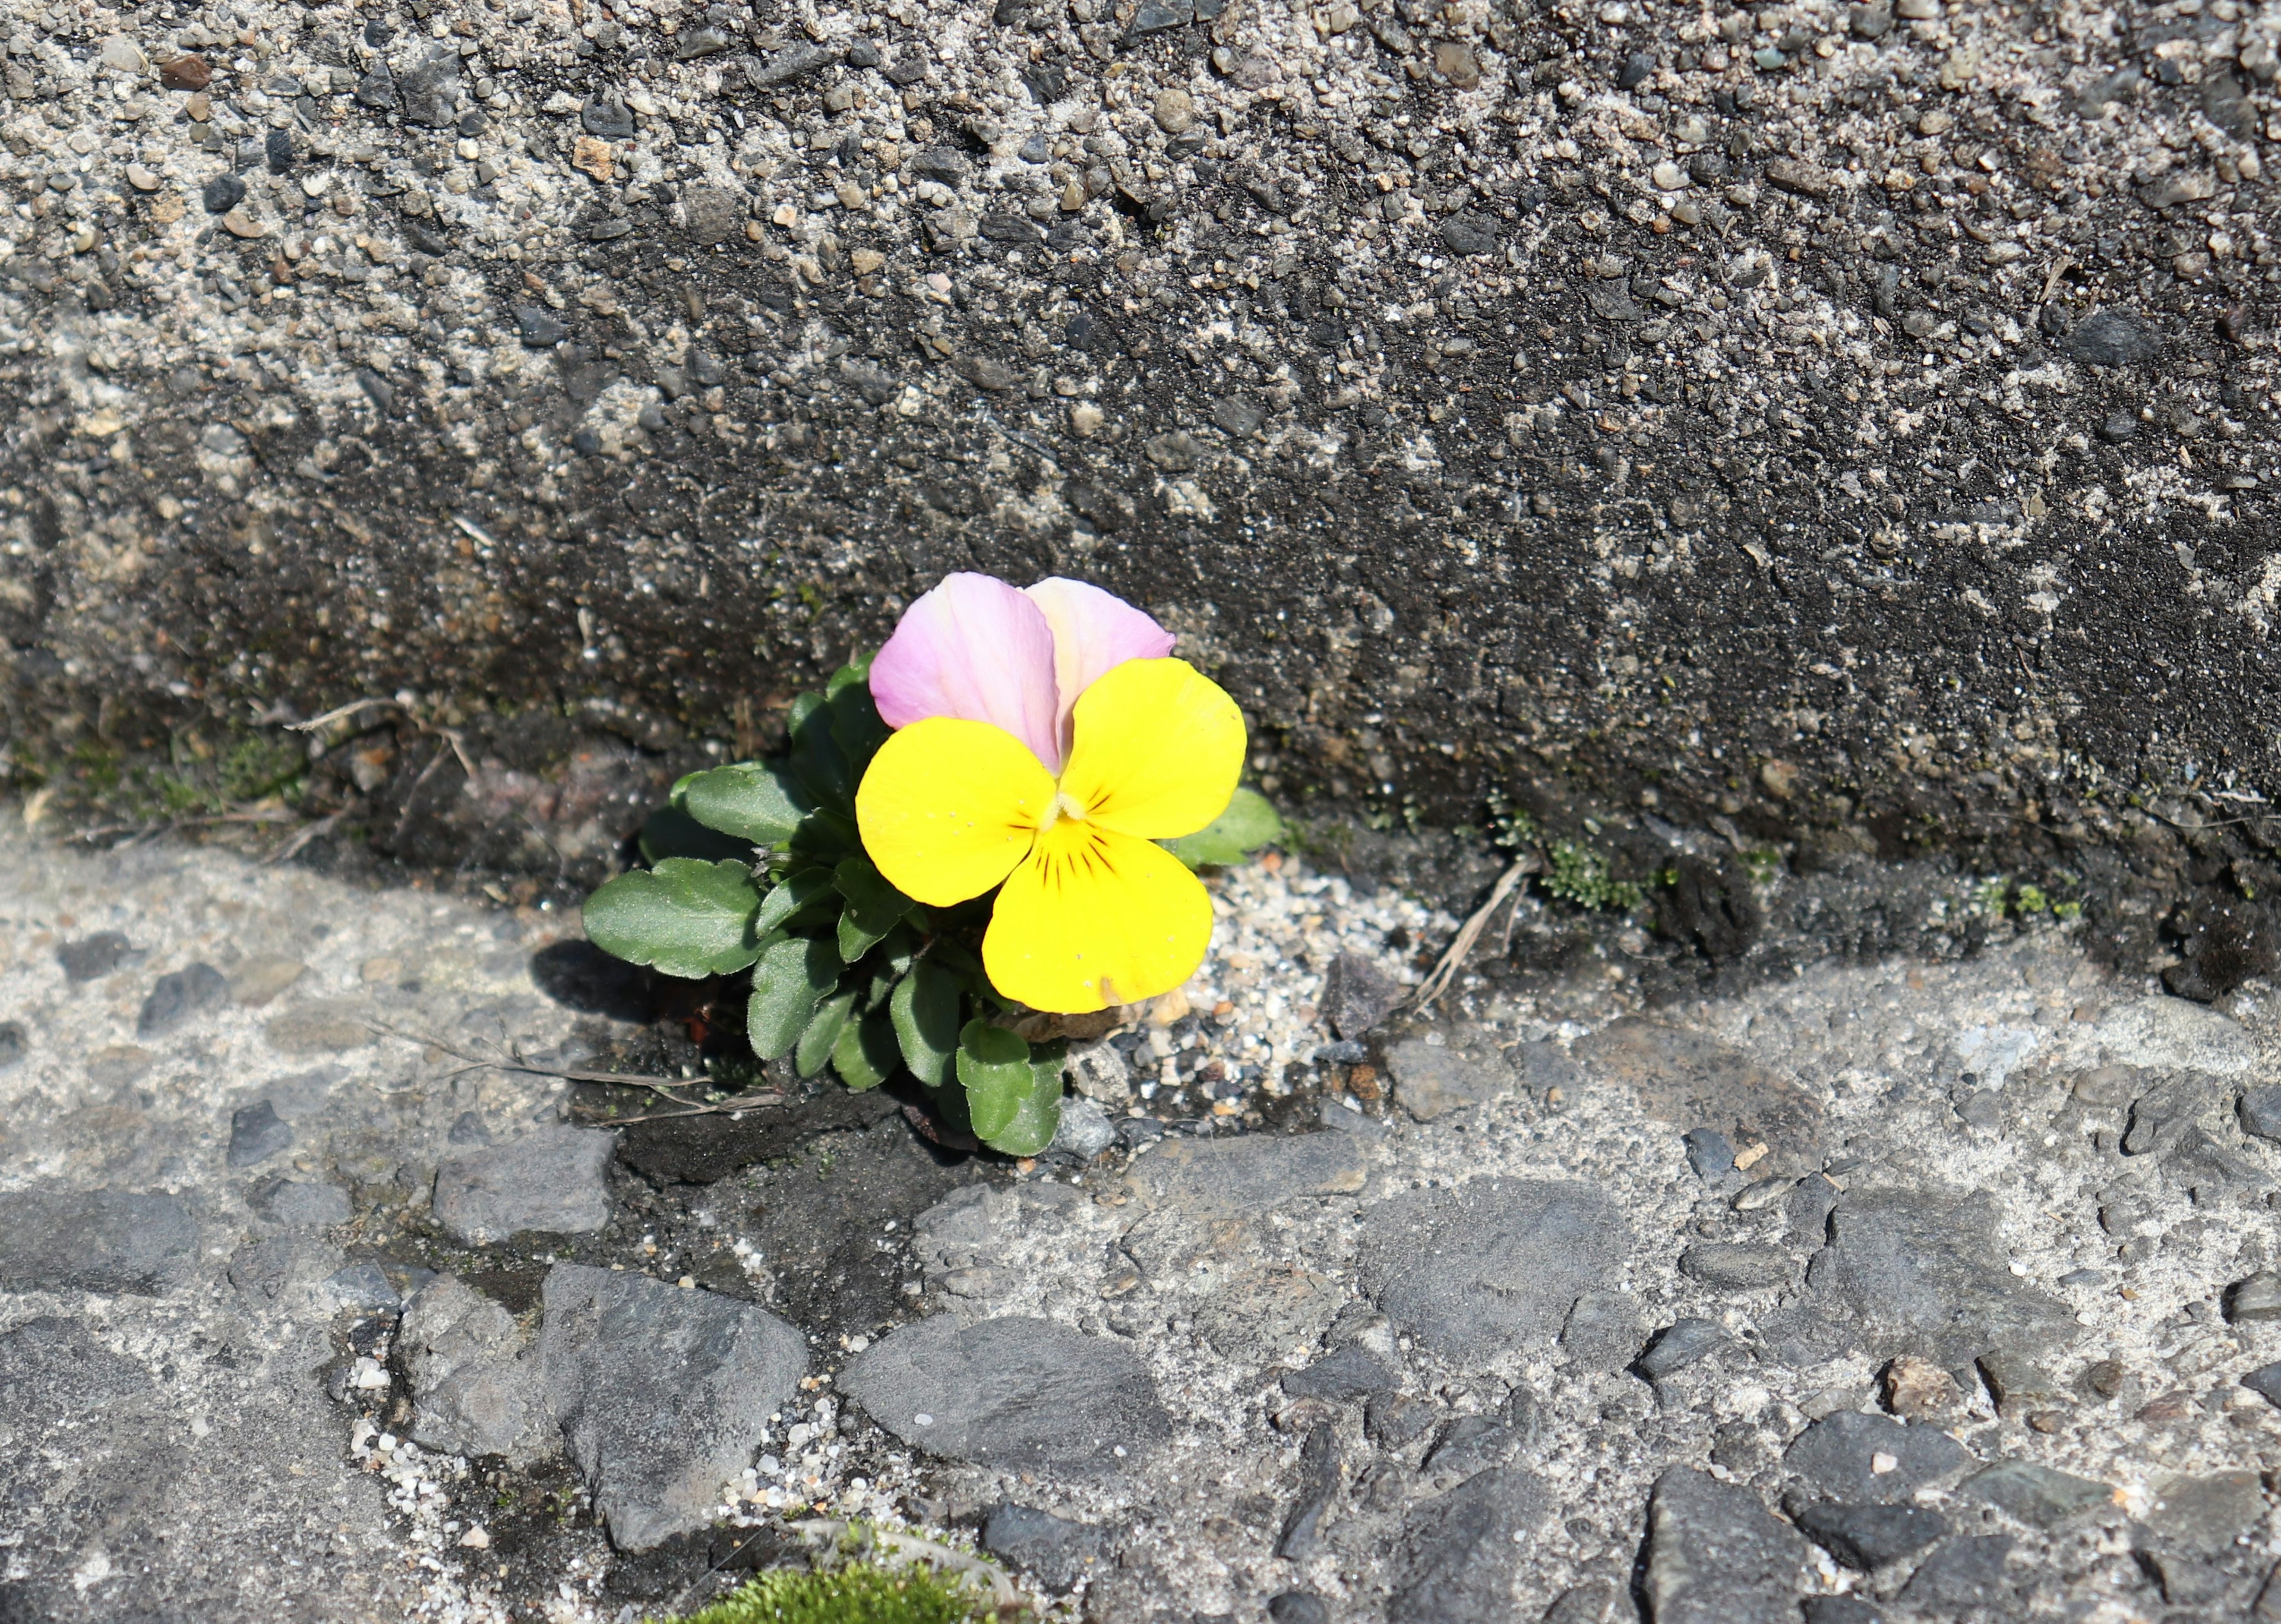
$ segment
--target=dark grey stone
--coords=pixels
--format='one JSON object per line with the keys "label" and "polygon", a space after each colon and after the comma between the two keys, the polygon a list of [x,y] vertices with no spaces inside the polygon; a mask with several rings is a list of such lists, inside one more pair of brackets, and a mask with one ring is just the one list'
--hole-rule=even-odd
{"label": "dark grey stone", "polygon": [[1112,1476],[1155,1450],[1170,1437],[1170,1424],[1147,1368],[1131,1347],[1110,1338],[1092,1337],[1042,1319],[1009,1316],[962,1327],[955,1316],[942,1315],[899,1327],[851,1362],[839,1386],[883,1427],[911,1446],[947,1458],[1008,1469],[1040,1469],[1082,1476]]}
{"label": "dark grey stone", "polygon": [[635,117],[622,102],[615,97],[595,95],[589,97],[581,108],[581,124],[587,133],[608,140],[628,140],[636,134]]}
{"label": "dark grey stone", "polygon": [[2232,1470],[2203,1474],[2172,1477],[2158,1484],[2156,1504],[2144,1520],[2149,1532],[2166,1544],[2198,1556],[2216,1557],[2234,1550],[2238,1538],[2260,1526],[2266,1513],[2267,1501],[2261,1476],[2254,1471]]}
{"label": "dark grey stone", "polygon": [[2273,1363],[2256,1369],[2241,1377],[2241,1384],[2258,1393],[2277,1407],[2281,1407],[2281,1363]]}
{"label": "dark grey stone", "polygon": [[335,1184],[270,1179],[249,1195],[248,1203],[257,1214],[288,1228],[312,1230],[328,1228],[347,1222],[352,1215],[352,1205],[346,1189]]}
{"label": "dark grey stone", "polygon": [[1360,1278],[1379,1305],[1401,1329],[1449,1357],[1476,1358],[1549,1342],[1566,1320],[1576,1300],[1622,1261],[1630,1245],[1629,1227],[1605,1196],[1585,1184],[1493,1177],[1472,1180],[1458,1187],[1405,1193],[1366,1210],[1369,1230],[1360,1255]]}
{"label": "dark grey stone", "polygon": [[1729,1341],[1717,1323],[1702,1318],[1682,1318],[1659,1332],[1636,1360],[1640,1372],[1651,1380],[1660,1380],[1716,1353]]}
{"label": "dark grey stone", "polygon": [[1686,1133],[1682,1138],[1690,1167],[1698,1176],[1707,1179],[1715,1179],[1734,1170],[1736,1154],[1734,1148],[1725,1136],[1713,1129],[1699,1128]]}
{"label": "dark grey stone", "polygon": [[1429,1402],[1388,1391],[1371,1396],[1365,1411],[1365,1435],[1376,1446],[1388,1450],[1401,1449],[1431,1429],[1439,1412],[1438,1407]]}
{"label": "dark grey stone", "polygon": [[243,202],[246,193],[245,183],[235,174],[225,174],[207,182],[202,189],[201,199],[208,213],[215,215],[225,214]]}
{"label": "dark grey stone", "polygon": [[1327,1604],[1320,1597],[1308,1591],[1286,1591],[1271,1597],[1267,1605],[1269,1614],[1274,1624],[1331,1624],[1332,1614]]}
{"label": "dark grey stone", "polygon": [[2126,1156],[2143,1155],[2169,1147],[2199,1118],[2216,1110],[2223,1096],[2216,1079],[2191,1073],[2164,1082],[2134,1101],[2121,1148]]}
{"label": "dark grey stone", "polygon": [[[1968,1447],[1935,1427],[1852,1411],[1842,1411],[1814,1423],[1789,1445],[1783,1465],[1822,1496],[1839,1502],[1890,1504],[1908,1502],[1919,1489],[1960,1473],[1976,1459]],[[1891,1456],[1897,1464],[1886,1473],[1876,1472],[1873,1464],[1877,1455]]]}
{"label": "dark grey stone", "polygon": [[831,51],[823,47],[804,42],[790,45],[776,52],[765,63],[747,71],[747,81],[754,89],[769,89],[785,84],[821,70],[835,60]]}
{"label": "dark grey stone", "polygon": [[2014,1543],[2010,1536],[1999,1535],[1956,1538],[1935,1550],[1918,1569],[1901,1593],[1902,1601],[1915,1607],[1950,1607],[1993,1606],[2007,1599],[2011,1588],[2007,1580],[2006,1563]]}
{"label": "dark grey stone", "polygon": [[436,1178],[435,1217],[455,1239],[470,1245],[492,1244],[523,1232],[576,1233],[601,1229],[608,1221],[613,1208],[605,1174],[618,1137],[614,1133],[548,1124],[518,1140],[468,1152],[442,1163]]}
{"label": "dark grey stone", "polygon": [[402,1298],[381,1265],[369,1261],[346,1265],[325,1279],[326,1292],[342,1307],[361,1311],[396,1310],[402,1305]]}
{"label": "dark grey stone", "polygon": [[1323,1017],[1342,1038],[1357,1038],[1392,1013],[1408,988],[1378,966],[1378,961],[1364,954],[1341,954],[1330,963],[1330,974],[1323,977]]}
{"label": "dark grey stone", "polygon": [[410,122],[436,129],[448,128],[455,124],[463,96],[460,80],[460,58],[456,50],[447,45],[433,45],[417,64],[398,78],[404,117]]}
{"label": "dark grey stone", "polygon": [[384,59],[375,59],[369,71],[360,77],[355,89],[354,98],[358,104],[372,111],[389,111],[398,106],[400,99],[398,87],[392,72]]}
{"label": "dark grey stone", "polygon": [[492,1142],[492,1135],[480,1113],[467,1110],[455,1118],[447,1135],[447,1142],[456,1146],[487,1145]]}
{"label": "dark grey stone", "polygon": [[1883,1624],[1886,1614],[1876,1605],[1852,1595],[1809,1597],[1803,1605],[1804,1624]]}
{"label": "dark grey stone", "polygon": [[62,943],[55,953],[68,982],[76,984],[105,978],[131,958],[141,956],[123,933],[108,930]]}
{"label": "dark grey stone", "polygon": [[19,1021],[0,1022],[0,1071],[7,1070],[20,1063],[28,1050],[29,1043],[28,1034],[24,1025]]}
{"label": "dark grey stone", "polygon": [[1541,1624],[1633,1624],[1638,1614],[1629,1605],[1629,1597],[1612,1581],[1595,1578],[1568,1588],[1554,1599],[1543,1616]]}
{"label": "dark grey stone", "polygon": [[1761,1323],[1769,1348],[1797,1364],[1855,1350],[1881,1360],[1906,1353],[1926,1357],[1951,1370],[1968,1370],[1978,1357],[1999,1347],[2029,1357],[2059,1350],[2073,1340],[2078,1327],[2068,1306],[2010,1273],[1994,1231],[1995,1206],[1985,1192],[1853,1191],[1838,1199],[1829,1218],[1829,1241],[1808,1262],[1805,1295],[1795,1304]]}
{"label": "dark grey stone", "polygon": [[188,1207],[175,1196],[109,1190],[27,1189],[0,1193],[0,1288],[12,1291],[66,1290],[156,1295],[186,1279],[197,1262],[199,1232]]}
{"label": "dark grey stone", "polygon": [[1066,1593],[1090,1572],[1109,1561],[1110,1548],[1106,1529],[1009,1501],[1001,1503],[986,1520],[982,1542],[985,1549],[1036,1580],[1042,1587],[1055,1593]]}
{"label": "dark grey stone", "polygon": [[538,349],[551,348],[568,336],[569,329],[567,323],[544,307],[531,305],[515,306],[514,313],[518,336],[525,346]]}
{"label": "dark grey stone", "polygon": [[2174,1606],[2204,1606],[2220,1600],[2234,1583],[2233,1576],[2223,1568],[2205,1560],[2172,1551],[2141,1550],[2134,1553],[2141,1566],[2154,1579],[2165,1602]]}
{"label": "dark grey stone", "polygon": [[468,1456],[497,1454],[522,1465],[543,1458],[559,1450],[541,1371],[522,1332],[504,1306],[449,1274],[427,1280],[409,1300],[397,1334],[396,1349],[416,1407],[408,1435],[423,1447]]}
{"label": "dark grey stone", "polygon": [[1481,216],[1460,213],[1446,219],[1439,230],[1442,242],[1454,252],[1469,257],[1493,253],[1499,245],[1499,238],[1492,224]]}
{"label": "dark grey stone", "polygon": [[1640,50],[1627,55],[1619,71],[1617,81],[1620,89],[1630,91],[1653,75],[1659,65],[1652,51]]}
{"label": "dark grey stone", "polygon": [[2102,310],[2076,326],[2067,347],[2077,360],[2101,366],[2116,367],[2133,365],[2153,359],[2160,351],[2159,341],[2137,316],[2122,311]]}
{"label": "dark grey stone", "polygon": [[550,1411],[619,1549],[638,1551],[707,1525],[725,1484],[753,1459],[770,1412],[793,1397],[808,1365],[807,1341],[796,1329],[756,1306],[706,1291],[680,1289],[645,1275],[562,1264],[550,1271],[544,1289],[544,1323],[537,1352]]}
{"label": "dark grey stone", "polygon": [[1346,1402],[1397,1389],[1401,1383],[1401,1370],[1361,1343],[1350,1343],[1326,1355],[1304,1368],[1287,1374],[1280,1382],[1284,1391],[1295,1397],[1314,1397],[1337,1402]]}
{"label": "dark grey stone", "polygon": [[296,1139],[290,1126],[279,1117],[272,1102],[265,1098],[232,1113],[230,1138],[226,1154],[227,1164],[235,1169],[252,1166],[290,1148]]}
{"label": "dark grey stone", "polygon": [[1050,1154],[1066,1155],[1088,1163],[1117,1143],[1117,1127],[1101,1106],[1079,1094],[1063,1099],[1058,1126],[1048,1149]]}
{"label": "dark grey stone", "polygon": [[1682,1252],[1679,1262],[1682,1272],[1708,1286],[1723,1290],[1756,1290],[1788,1284],[1796,1268],[1792,1256],[1777,1246],[1748,1243],[1703,1241],[1689,1246]]}
{"label": "dark grey stone", "polygon": [[1879,2],[1854,6],[1849,15],[1849,28],[1859,38],[1873,41],[1883,37],[1891,28],[1894,17],[1890,5]]}
{"label": "dark grey stone", "polygon": [[238,1249],[227,1268],[227,1278],[248,1303],[260,1309],[284,1303],[298,1288],[313,1287],[339,1270],[343,1255],[336,1249],[321,1245],[298,1234],[270,1237]]}
{"label": "dark grey stone", "polygon": [[1640,1353],[1646,1332],[1635,1297],[1627,1293],[1589,1291],[1578,1295],[1565,1321],[1559,1344],[1583,1369],[1605,1373],[1621,1370]]}
{"label": "dark grey stone", "polygon": [[1334,1504],[1342,1479],[1342,1462],[1336,1427],[1324,1423],[1312,1428],[1302,1448],[1299,1494],[1285,1518],[1276,1547],[1277,1556],[1294,1562],[1303,1562],[1316,1551],[1324,1518]]}
{"label": "dark grey stone", "polygon": [[1773,1154],[1752,1168],[1753,1176],[1818,1165],[1824,1130],[1822,1109],[1817,1098],[1734,1048],[1701,1034],[1637,1017],[1626,1017],[1577,1042],[1573,1052],[1589,1074],[1635,1091],[1647,1116],[1684,1130],[1711,1129],[1741,1148],[1764,1141]]}
{"label": "dark grey stone", "polygon": [[1444,1043],[1431,1043],[1422,1039],[1406,1039],[1387,1050],[1387,1063],[1396,1085],[1396,1097],[1411,1116],[1420,1122],[1434,1120],[1461,1108],[1489,1100],[1512,1088],[1516,1080],[1504,1056],[1495,1049],[1477,1051]]}
{"label": "dark grey stone", "polygon": [[1480,1473],[1442,1496],[1413,1506],[1404,1520],[1388,1617],[1448,1624],[1505,1624],[1514,1614],[1513,1582],[1522,1553],[1519,1543],[1551,1514],[1551,1499],[1537,1478],[1518,1468],[1502,1467]]}
{"label": "dark grey stone", "polygon": [[229,994],[228,981],[218,970],[203,963],[196,963],[159,978],[139,1011],[136,1032],[138,1038],[148,1040],[165,1035],[195,1017],[227,1004]]}
{"label": "dark grey stone", "polygon": [[2243,1094],[2238,1105],[2239,1120],[2245,1131],[2254,1137],[2281,1143],[2281,1084],[2249,1089]]}
{"label": "dark grey stone", "polygon": [[722,186],[698,184],[684,188],[682,198],[683,228],[691,240],[705,247],[728,241],[739,231],[746,213],[746,201],[742,193]]}
{"label": "dark grey stone", "polygon": [[1643,1588],[1655,1624],[1792,1624],[1798,1616],[1799,1581],[1811,1550],[1798,1532],[1772,1515],[1749,1489],[1684,1468],[1674,1468],[1658,1479],[1650,1504],[1648,1551]]}
{"label": "dark grey stone", "polygon": [[1511,1463],[1521,1450],[1522,1438],[1517,1430],[1485,1416],[1468,1416],[1457,1419],[1447,1425],[1423,1464],[1428,1473],[1447,1478],[1467,1477],[1485,1467]]}
{"label": "dark grey stone", "polygon": [[1841,1562],[1860,1571],[1869,1571],[1914,1553],[1943,1537],[1948,1531],[1945,1518],[1930,1508],[1903,1504],[1852,1504],[1813,1501],[1794,1508],[1791,1517],[1796,1525]]}
{"label": "dark grey stone", "polygon": [[2139,418],[2127,411],[2116,410],[2107,414],[2100,421],[2098,430],[2100,438],[2111,444],[2122,444],[2135,437],[2140,427]]}
{"label": "dark grey stone", "polygon": [[2052,1527],[2101,1506],[2114,1506],[2114,1490],[2107,1485],[2023,1460],[2007,1460],[1993,1465],[1963,1481],[1958,1493],[1987,1503],[2023,1522],[2039,1527]]}
{"label": "dark grey stone", "polygon": [[733,48],[735,42],[732,36],[723,29],[711,27],[701,27],[689,31],[679,37],[675,45],[674,55],[676,61],[687,61],[726,51]]}

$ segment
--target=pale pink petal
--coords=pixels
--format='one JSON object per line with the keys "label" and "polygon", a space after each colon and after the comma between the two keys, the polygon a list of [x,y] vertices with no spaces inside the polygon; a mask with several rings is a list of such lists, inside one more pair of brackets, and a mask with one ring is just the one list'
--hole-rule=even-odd
{"label": "pale pink petal", "polygon": [[884,722],[897,730],[926,717],[944,716],[989,723],[1007,731],[1032,749],[1050,771],[1058,772],[1063,756],[1057,729],[1055,634],[1040,606],[1005,582],[978,573],[955,572],[911,604],[871,664],[869,684]]}
{"label": "pale pink petal", "polygon": [[1070,745],[1071,712],[1079,696],[1096,679],[1116,666],[1135,658],[1162,658],[1171,653],[1176,639],[1148,615],[1095,585],[1063,577],[1049,577],[1026,589],[1027,595],[1042,609],[1054,638],[1055,685],[1057,690],[1056,738],[1064,754]]}

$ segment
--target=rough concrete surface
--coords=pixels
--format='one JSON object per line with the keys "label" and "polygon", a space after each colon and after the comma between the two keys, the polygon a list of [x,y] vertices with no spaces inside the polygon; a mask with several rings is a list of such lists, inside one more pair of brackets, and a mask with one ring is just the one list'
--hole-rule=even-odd
{"label": "rough concrete surface", "polygon": [[[1195,983],[1071,1063],[1110,1140],[1018,1164],[933,1149],[899,1113],[851,1117],[786,1076],[762,1139],[729,1114],[683,1119],[686,1177],[638,1146],[655,1097],[469,1065],[467,1055],[677,1071],[697,1051],[576,954],[568,918],[340,880],[173,840],[89,854],[7,834],[0,1009],[19,1038],[0,1080],[0,1367],[9,1617],[630,1621],[696,1601],[798,1550],[801,1519],[854,1518],[995,1552],[1065,1617],[1125,1620],[1706,1620],[2197,1619],[2249,1616],[2281,1553],[2268,1484],[2281,1467],[2281,1160],[2259,1104],[2276,1073],[2281,1007],[2262,978],[2203,1006],[2088,956],[2082,925],[2001,924],[1968,953],[1813,956],[1737,991],[1674,998],[1603,923],[1600,950],[1557,972],[1490,960],[1434,1009],[1334,1041],[1323,1011],[1357,955],[1392,986],[1415,978],[1451,922],[1283,859],[1215,878],[1222,932]],[[438,1210],[439,1167],[616,1120],[600,1227],[468,1239]],[[195,963],[220,976],[230,997],[155,1038],[135,1036],[152,988]],[[1855,867],[1896,917],[1940,904],[1912,870]],[[1756,901],[1782,918],[1823,878],[1772,875]],[[1780,1086],[1763,1133],[1733,1091]],[[257,1105],[261,1159],[235,1156]]]}
{"label": "rough concrete surface", "polygon": [[107,7],[11,0],[0,87],[0,609],[12,771],[74,801],[182,810],[180,788],[253,802],[282,777],[244,731],[357,698],[385,700],[327,732],[310,806],[409,861],[553,871],[604,857],[677,749],[765,743],[793,688],[884,632],[897,607],[950,568],[1085,575],[1153,607],[1251,711],[1264,785],[1392,817],[1473,824],[1495,785],[1569,829],[1596,805],[1845,850],[1995,847],[2010,865],[2205,832],[2224,857],[2264,861],[2253,793],[2273,783],[2269,637],[2275,593],[2271,6],[1869,4],[1696,7],[1332,0],[901,0],[882,8],[532,1]]}

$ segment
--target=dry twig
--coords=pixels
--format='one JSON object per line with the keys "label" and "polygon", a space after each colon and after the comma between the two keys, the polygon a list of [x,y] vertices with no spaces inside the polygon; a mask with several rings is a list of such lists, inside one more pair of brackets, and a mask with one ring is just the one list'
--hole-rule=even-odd
{"label": "dry twig", "polygon": [[539,1064],[528,1061],[511,1046],[501,1054],[487,1054],[463,1048],[433,1035],[408,1032],[377,1022],[367,1024],[371,1031],[430,1048],[465,1063],[460,1071],[488,1069],[583,1082],[646,1089],[684,1110],[631,1117],[607,1117],[615,1125],[707,1114],[731,1114],[782,1102],[784,1095],[774,1091],[740,1094],[732,1102],[709,1103],[686,1098],[674,1091],[700,1082],[704,1079],[666,1079],[638,1074]]}
{"label": "dry twig", "polygon": [[1513,896],[1523,879],[1541,868],[1541,860],[1535,852],[1523,854],[1499,877],[1485,903],[1468,917],[1427,979],[1420,984],[1411,1001],[1412,1007],[1421,1011],[1427,1009],[1445,993],[1497,909]]}

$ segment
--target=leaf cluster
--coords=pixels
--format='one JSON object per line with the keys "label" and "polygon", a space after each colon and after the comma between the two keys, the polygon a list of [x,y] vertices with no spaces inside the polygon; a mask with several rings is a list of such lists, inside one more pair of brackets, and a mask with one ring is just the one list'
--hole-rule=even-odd
{"label": "leaf cluster", "polygon": [[854,793],[873,755],[887,737],[858,663],[836,671],[823,692],[802,694],[790,708],[790,753],[781,760],[738,762],[687,775],[642,831],[640,847],[650,866],[611,879],[586,902],[587,935],[615,956],[690,978],[750,974],[746,1036],[760,1060],[790,1059],[803,1078],[831,1069],[851,1089],[876,1088],[902,1067],[931,1092],[940,1119],[1002,1152],[1021,1156],[1043,1150],[1058,1127],[1063,1046],[1032,1044],[1004,1025],[1013,1013],[989,986],[977,951],[987,904],[924,908],[888,883],[863,853],[854,816]]}
{"label": "leaf cluster", "polygon": [[683,1624],[978,1624],[991,1615],[986,1598],[967,1582],[918,1563],[890,1568],[868,1563],[853,1563],[823,1571],[777,1569],[765,1571],[734,1592],[688,1618]]}

